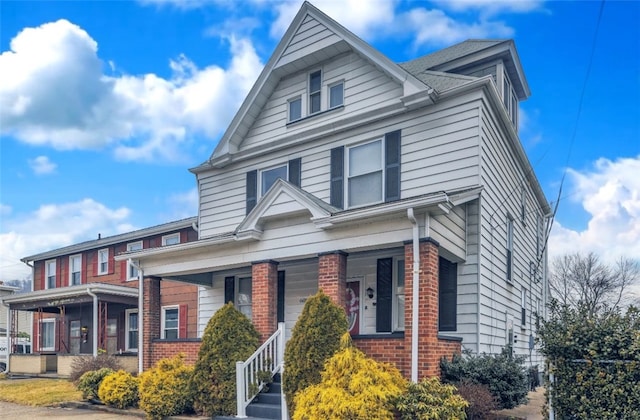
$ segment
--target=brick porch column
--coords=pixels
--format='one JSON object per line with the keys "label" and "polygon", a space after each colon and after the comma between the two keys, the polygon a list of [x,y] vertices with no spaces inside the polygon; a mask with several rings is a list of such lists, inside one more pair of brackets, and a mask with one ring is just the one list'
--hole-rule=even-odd
{"label": "brick porch column", "polygon": [[252,320],[255,327],[260,334],[261,342],[265,341],[277,330],[277,284],[278,262],[271,260],[252,262]]}
{"label": "brick porch column", "polygon": [[148,369],[152,367],[153,363],[152,350],[152,341],[160,337],[160,323],[161,311],[160,288],[160,278],[156,277],[145,277],[143,280],[144,284],[143,309],[143,369]]}
{"label": "brick porch column", "polygon": [[[440,355],[438,339],[438,308],[439,300],[438,279],[439,243],[431,238],[422,238],[420,243],[419,286],[418,365],[418,379],[440,375]],[[412,241],[406,241],[405,246],[405,347],[407,373],[411,371],[411,361],[413,292],[413,246]]]}
{"label": "brick porch column", "polygon": [[346,277],[347,259],[348,253],[340,250],[318,254],[318,288],[331,298],[332,301],[341,307],[345,307],[346,295]]}

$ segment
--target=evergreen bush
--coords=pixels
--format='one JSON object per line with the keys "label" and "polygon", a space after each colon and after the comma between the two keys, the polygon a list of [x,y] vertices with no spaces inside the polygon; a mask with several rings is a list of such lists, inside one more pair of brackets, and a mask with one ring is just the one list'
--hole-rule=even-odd
{"label": "evergreen bush", "polygon": [[292,331],[292,335],[285,348],[285,367],[282,385],[290,412],[295,412],[295,396],[297,392],[321,381],[321,373],[327,360],[339,350],[341,336],[349,330],[345,310],[332,302],[329,297],[320,290],[313,296],[308,298],[300,315]]}
{"label": "evergreen bush", "polygon": [[291,420],[334,419],[366,420],[375,419],[394,419],[393,400],[401,394],[406,388],[406,382],[397,368],[391,365],[380,363],[366,356],[352,345],[348,332],[343,334],[340,350],[328,360],[322,373],[320,383],[307,387],[296,394],[295,401],[295,410]]}
{"label": "evergreen bush", "polygon": [[467,417],[465,410],[469,405],[464,398],[456,394],[456,387],[452,385],[442,384],[438,378],[433,377],[431,378],[426,378],[421,382],[417,384],[413,383],[409,384],[407,391],[398,397],[395,401],[395,407],[399,414],[401,420],[449,420],[458,419],[463,420]]}
{"label": "evergreen bush", "polygon": [[139,382],[139,407],[152,419],[162,419],[163,417],[177,415],[191,411],[193,404],[193,396],[190,384],[193,373],[193,367],[184,364],[184,354],[180,353],[176,357],[159,360],[154,367],[142,373]]}
{"label": "evergreen bush", "polygon": [[250,320],[234,307],[232,303],[228,303],[218,310],[210,320],[205,330],[192,379],[192,388],[195,396],[194,407],[197,412],[208,416],[236,414],[236,362],[246,360],[259,347],[259,335]]}
{"label": "evergreen bush", "polygon": [[121,409],[137,406],[138,400],[138,378],[123,370],[119,370],[106,376],[101,382],[98,389],[98,396],[104,404]]}
{"label": "evergreen bush", "polygon": [[114,370],[107,368],[101,368],[101,369],[85,372],[79,379],[77,383],[77,387],[79,391],[81,391],[84,399],[98,399],[98,391],[100,384],[105,377],[113,373]]}
{"label": "evergreen bush", "polygon": [[527,396],[529,388],[528,371],[524,368],[524,356],[513,356],[509,348],[504,348],[499,355],[474,355],[468,351],[461,355],[455,355],[450,362],[444,358],[441,361],[442,381],[456,385],[465,380],[475,383],[486,385],[496,400],[499,409],[510,409],[527,402]]}

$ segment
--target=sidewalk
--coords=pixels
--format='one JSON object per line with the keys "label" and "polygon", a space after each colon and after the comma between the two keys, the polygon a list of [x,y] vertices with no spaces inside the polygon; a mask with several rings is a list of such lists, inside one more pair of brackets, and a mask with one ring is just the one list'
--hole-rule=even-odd
{"label": "sidewalk", "polygon": [[529,402],[525,405],[522,405],[512,409],[496,411],[496,414],[506,417],[513,417],[530,420],[543,420],[542,410],[545,402],[545,388],[541,386],[534,391],[528,393]]}

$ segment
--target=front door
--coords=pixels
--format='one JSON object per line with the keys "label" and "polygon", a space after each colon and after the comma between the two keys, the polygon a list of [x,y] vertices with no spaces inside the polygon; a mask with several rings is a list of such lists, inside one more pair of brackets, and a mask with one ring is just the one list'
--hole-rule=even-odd
{"label": "front door", "polygon": [[106,341],[106,350],[108,355],[114,354],[118,352],[117,329],[117,318],[110,318],[107,320]]}
{"label": "front door", "polygon": [[69,349],[70,353],[75,355],[80,354],[81,336],[81,320],[71,320],[69,327]]}

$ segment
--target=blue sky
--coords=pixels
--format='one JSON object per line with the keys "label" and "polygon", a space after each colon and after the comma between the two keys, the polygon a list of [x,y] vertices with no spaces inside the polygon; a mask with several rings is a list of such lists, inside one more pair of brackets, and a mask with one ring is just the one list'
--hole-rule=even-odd
{"label": "blue sky", "polygon": [[[0,2],[0,281],[26,277],[30,270],[19,261],[20,257],[86,240],[196,215],[195,177],[187,170],[206,160],[298,9],[301,2],[254,0],[236,2],[228,0],[150,1]],[[316,1],[312,3],[398,63],[469,38],[514,38],[533,96],[521,104],[521,139],[549,201],[555,201],[562,174],[568,169],[562,199],[550,245],[552,256],[577,250],[598,252],[607,258],[640,254],[640,2],[606,1],[600,21],[591,70],[582,96],[601,5],[598,1],[572,2],[461,0],[419,1]]]}

